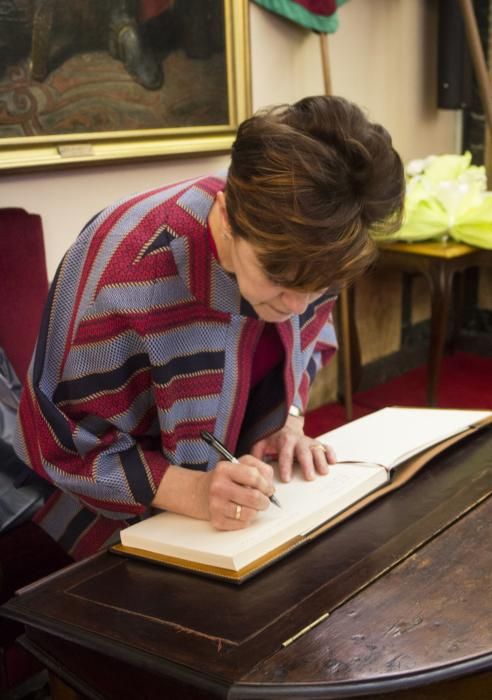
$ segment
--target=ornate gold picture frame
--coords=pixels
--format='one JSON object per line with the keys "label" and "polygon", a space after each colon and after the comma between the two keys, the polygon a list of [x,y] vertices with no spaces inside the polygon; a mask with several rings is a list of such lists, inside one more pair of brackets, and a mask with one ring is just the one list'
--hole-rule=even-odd
{"label": "ornate gold picture frame", "polygon": [[230,147],[238,125],[251,111],[248,0],[70,0],[7,0],[0,6],[0,171],[51,168],[193,154],[226,152]]}

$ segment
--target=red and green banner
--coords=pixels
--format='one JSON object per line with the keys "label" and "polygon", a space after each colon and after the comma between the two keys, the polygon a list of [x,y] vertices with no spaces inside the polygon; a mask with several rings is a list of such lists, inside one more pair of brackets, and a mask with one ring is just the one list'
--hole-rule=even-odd
{"label": "red and green banner", "polygon": [[334,33],[338,28],[339,24],[339,20],[337,12],[338,7],[344,4],[347,0],[254,0],[255,3],[265,9],[280,15],[299,25],[319,33]]}

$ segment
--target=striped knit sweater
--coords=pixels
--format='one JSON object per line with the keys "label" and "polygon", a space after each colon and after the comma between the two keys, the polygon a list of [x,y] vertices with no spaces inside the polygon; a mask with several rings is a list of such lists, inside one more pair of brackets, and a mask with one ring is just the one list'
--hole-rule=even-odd
{"label": "striped knit sweater", "polygon": [[234,278],[222,269],[211,252],[206,219],[217,191],[225,187],[222,178],[210,177],[153,190],[114,204],[89,222],[62,261],[51,288],[26,386],[21,399],[16,450],[27,465],[59,487],[37,518],[38,523],[77,560],[101,548],[114,539],[120,529],[137,517],[145,517],[169,463],[197,470],[212,470],[219,458],[199,436],[204,429],[213,432],[233,451],[243,455],[253,443],[283,426],[289,404],[306,405],[310,381],[334,351],[336,343],[331,317],[333,298],[321,297],[303,315],[277,325],[285,353],[285,363],[250,391],[251,365],[255,347],[265,324],[241,296]]}

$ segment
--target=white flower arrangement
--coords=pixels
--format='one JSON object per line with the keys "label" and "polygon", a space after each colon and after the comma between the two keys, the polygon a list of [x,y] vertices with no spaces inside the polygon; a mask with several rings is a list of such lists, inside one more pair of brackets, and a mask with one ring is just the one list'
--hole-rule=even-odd
{"label": "white flower arrangement", "polygon": [[406,189],[404,222],[402,228],[392,236],[392,240],[416,241],[434,239],[446,240],[450,238],[480,247],[492,249],[492,193],[487,192],[487,181],[484,167],[471,165],[471,154],[468,152],[462,155],[431,155],[423,159],[416,159],[409,162],[406,167],[407,184]]}

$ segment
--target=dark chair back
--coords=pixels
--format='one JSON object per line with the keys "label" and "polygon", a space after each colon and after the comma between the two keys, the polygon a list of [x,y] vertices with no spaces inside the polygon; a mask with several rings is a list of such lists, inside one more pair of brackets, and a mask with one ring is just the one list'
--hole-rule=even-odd
{"label": "dark chair back", "polygon": [[48,290],[48,282],[41,216],[32,214],[20,208],[0,208],[0,346],[3,347],[19,378],[23,383],[31,359]]}

